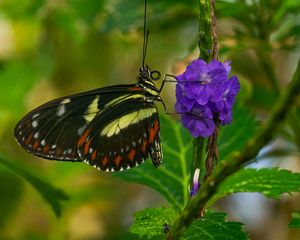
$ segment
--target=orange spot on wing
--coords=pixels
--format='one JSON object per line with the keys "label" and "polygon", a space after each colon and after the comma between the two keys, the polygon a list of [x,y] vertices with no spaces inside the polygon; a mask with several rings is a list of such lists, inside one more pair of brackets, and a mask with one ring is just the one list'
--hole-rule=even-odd
{"label": "orange spot on wing", "polygon": [[109,160],[107,156],[107,154],[101,161],[103,166],[106,166],[108,164]]}
{"label": "orange spot on wing", "polygon": [[32,139],[33,135],[33,132],[31,132],[28,136],[25,141],[25,144],[28,145]]}
{"label": "orange spot on wing", "polygon": [[114,160],[115,163],[118,168],[120,163],[121,162],[122,158],[120,155],[119,155],[117,155]]}
{"label": "orange spot on wing", "polygon": [[159,124],[157,120],[154,122],[154,126],[150,129],[150,134],[148,135],[150,135],[149,139],[149,143],[152,143],[154,139],[154,137],[155,137],[157,133],[159,128]]}
{"label": "orange spot on wing", "polygon": [[93,152],[91,156],[91,159],[92,161],[95,160],[95,159],[97,155],[97,151],[96,150],[94,151]]}
{"label": "orange spot on wing", "polygon": [[34,151],[35,150],[36,150],[40,143],[38,140],[36,140],[33,145],[32,147]]}
{"label": "orange spot on wing", "polygon": [[90,139],[84,146],[84,154],[87,154],[89,150],[90,142],[91,144],[92,139]]}
{"label": "orange spot on wing", "polygon": [[132,161],[133,161],[136,151],[135,149],[132,149],[128,155],[128,159]]}
{"label": "orange spot on wing", "polygon": [[50,146],[49,145],[45,145],[43,148],[43,152],[46,153],[48,153],[50,148]]}
{"label": "orange spot on wing", "polygon": [[82,144],[83,146],[83,144],[88,136],[91,130],[91,128],[89,128],[86,130],[85,131],[79,138],[77,142],[77,147],[80,147]]}
{"label": "orange spot on wing", "polygon": [[154,139],[154,133],[155,135],[154,130],[153,128],[150,129],[150,133],[149,136],[150,134],[149,142],[152,143]]}
{"label": "orange spot on wing", "polygon": [[145,153],[147,149],[148,144],[148,140],[146,139],[144,141],[141,149],[143,150],[141,151]]}

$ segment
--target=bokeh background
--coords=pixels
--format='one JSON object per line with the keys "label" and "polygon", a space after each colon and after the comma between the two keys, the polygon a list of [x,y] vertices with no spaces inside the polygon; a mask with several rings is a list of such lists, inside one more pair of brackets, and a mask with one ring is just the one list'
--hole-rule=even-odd
{"label": "bokeh background", "polygon": [[[164,203],[163,199],[151,189],[140,185],[124,182],[105,173],[101,173],[85,164],[47,161],[27,154],[18,146],[13,136],[13,129],[18,120],[30,110],[48,100],[65,95],[109,85],[135,82],[141,62],[143,34],[143,0],[0,0],[0,192],[0,239],[136,239],[126,231],[132,222],[132,214],[138,210]],[[299,44],[300,34],[300,2],[296,0],[248,0],[216,1],[219,37],[220,60],[232,60],[232,72],[239,76],[242,88],[238,100],[260,120],[264,120],[283,88],[290,80],[300,54]],[[179,74],[183,71],[187,63],[198,56],[197,40],[198,24],[198,1],[168,0],[148,0],[148,26],[150,33],[147,57],[147,62],[151,68],[159,70],[163,73]],[[258,194],[247,194],[243,193],[226,198],[217,204],[216,209],[228,212],[230,220],[242,221],[253,240],[267,240],[300,239],[300,231],[287,229],[291,212],[300,209],[300,196],[296,194],[293,198],[287,195],[280,200],[270,200]],[[255,167],[277,166],[295,171],[300,171],[299,151],[300,147],[300,108],[293,110],[278,137],[261,151],[258,161],[251,165]],[[53,198],[62,200],[63,209],[58,219],[49,204],[53,199],[47,199],[41,190],[53,192]],[[173,86],[168,84],[161,95],[171,108],[174,98]],[[64,191],[49,189],[52,185]],[[36,181],[35,176],[45,182]],[[56,209],[58,214],[60,207],[59,203]],[[165,113],[160,106],[161,114]]]}

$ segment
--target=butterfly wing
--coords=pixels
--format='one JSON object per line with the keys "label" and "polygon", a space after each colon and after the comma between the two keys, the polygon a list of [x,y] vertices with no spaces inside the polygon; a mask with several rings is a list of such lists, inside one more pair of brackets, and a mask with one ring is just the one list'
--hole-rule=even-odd
{"label": "butterfly wing", "polygon": [[[15,136],[20,145],[27,151],[34,154],[45,158],[70,161],[86,161],[102,170],[119,170],[125,167],[131,167],[139,163],[148,156],[148,153],[156,159],[155,162],[160,162],[159,157],[155,156],[160,152],[159,123],[158,114],[154,103],[144,101],[145,97],[142,93],[142,89],[135,85],[121,85],[103,88],[87,92],[61,98],[48,102],[35,109],[24,117],[15,127]],[[130,124],[126,124],[126,115],[136,112],[139,116]],[[129,154],[126,150],[130,142],[136,144],[137,148],[135,154]],[[118,120],[123,128],[112,134],[113,130],[109,127],[115,127]],[[145,134],[149,138],[148,143],[137,144]],[[131,129],[139,124],[140,131],[135,131]],[[120,153],[116,159],[115,152]],[[156,142],[156,150],[153,149]],[[156,123],[155,130],[153,123]],[[134,159],[128,163],[128,160]],[[101,132],[106,133],[101,135]]]}
{"label": "butterfly wing", "polygon": [[79,156],[91,165],[103,171],[117,171],[133,167],[141,163],[150,155],[155,166],[159,165],[162,159],[161,148],[159,133],[159,116],[156,107],[153,103],[144,101],[141,97],[140,99],[129,99],[123,102],[118,103],[102,112],[88,125],[84,132],[78,140],[77,145]]}

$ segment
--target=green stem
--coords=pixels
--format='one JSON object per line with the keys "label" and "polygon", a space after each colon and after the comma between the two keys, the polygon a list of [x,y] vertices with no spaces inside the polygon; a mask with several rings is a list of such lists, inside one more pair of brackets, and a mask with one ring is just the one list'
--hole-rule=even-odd
{"label": "green stem", "polygon": [[198,137],[200,138],[194,138],[193,141],[193,147],[194,145],[193,152],[193,160],[191,168],[191,183],[190,185],[192,188],[193,184],[193,175],[196,169],[199,168],[200,170],[199,182],[201,183],[203,179],[205,171],[205,149],[204,138]]}
{"label": "green stem", "polygon": [[[212,26],[211,17],[211,9],[210,0],[199,0],[199,48],[200,52],[199,57],[207,62],[211,61],[211,56],[210,52],[212,48],[212,31],[211,24]],[[193,160],[191,168],[190,186],[193,187],[193,176],[196,169],[199,168],[200,172],[199,182],[201,183],[205,174],[205,162],[204,164],[205,159],[204,154],[205,156],[205,146],[203,138],[195,138],[193,141]]]}
{"label": "green stem", "polygon": [[199,209],[203,209],[207,203],[217,191],[219,184],[226,178],[241,169],[244,164],[250,161],[256,156],[260,149],[272,139],[287,116],[288,112],[294,105],[300,93],[300,60],[292,81],[287,88],[283,91],[278,100],[277,103],[272,110],[270,117],[264,123],[260,128],[257,135],[253,139],[248,141],[243,150],[239,152],[232,153],[230,161],[221,161],[215,169],[212,175],[207,178],[202,187],[192,199],[188,203],[184,210],[175,221],[170,230],[167,239],[173,239],[171,240],[179,239],[180,237],[197,216]]}
{"label": "green stem", "polygon": [[211,22],[212,24],[211,17],[211,7],[210,0],[199,0],[199,47],[200,53],[199,57],[205,61],[208,62],[211,60],[211,56],[210,52],[212,49],[212,35]]}

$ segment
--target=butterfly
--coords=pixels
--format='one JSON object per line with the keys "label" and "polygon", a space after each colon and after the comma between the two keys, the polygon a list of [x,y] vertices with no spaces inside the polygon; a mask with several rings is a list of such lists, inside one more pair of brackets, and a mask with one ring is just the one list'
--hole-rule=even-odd
{"label": "butterfly", "polygon": [[52,100],[36,108],[19,121],[14,130],[15,137],[20,146],[28,152],[44,158],[65,161],[84,161],[102,171],[119,171],[137,166],[150,156],[155,167],[159,166],[162,160],[162,150],[160,136],[160,125],[158,112],[155,102],[162,101],[159,90],[152,81],[160,78],[160,72],[152,71],[146,66],[141,68],[137,84],[118,85],[101,88]]}
{"label": "butterfly", "polygon": [[145,0],[143,58],[137,83],[133,84],[110,86],[55,99],[44,104],[31,111],[18,122],[14,130],[15,137],[20,146],[30,153],[48,159],[66,161],[84,161],[102,171],[119,171],[137,166],[150,156],[155,167],[159,166],[163,158],[160,135],[160,124],[158,111],[155,102],[161,102],[166,110],[165,105],[161,98],[160,93],[165,81],[166,75],[159,90],[155,85],[153,81],[160,79],[161,75],[159,71],[151,71],[149,67],[143,63],[145,62],[149,31],[146,31],[146,18],[147,0]]}

